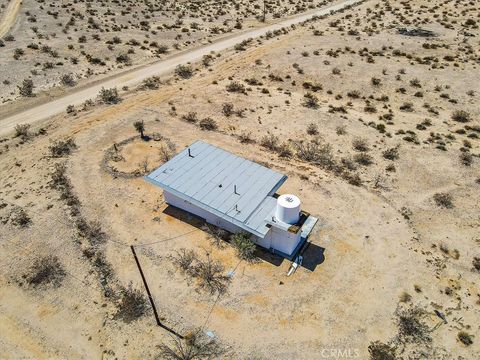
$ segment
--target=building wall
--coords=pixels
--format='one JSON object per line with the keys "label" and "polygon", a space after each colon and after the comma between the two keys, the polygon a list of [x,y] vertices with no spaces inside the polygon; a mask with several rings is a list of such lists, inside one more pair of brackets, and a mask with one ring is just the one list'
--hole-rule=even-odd
{"label": "building wall", "polygon": [[[164,197],[166,202],[171,205],[186,211],[202,218],[208,223],[219,227],[232,233],[245,232],[243,229],[205,210],[200,208],[185,200],[169,192],[164,191]],[[299,242],[301,237],[301,233],[300,231],[296,234],[273,227],[272,227],[265,237],[261,238],[257,236],[252,236],[251,239],[257,244],[267,249],[275,249],[289,255],[291,254]]]}

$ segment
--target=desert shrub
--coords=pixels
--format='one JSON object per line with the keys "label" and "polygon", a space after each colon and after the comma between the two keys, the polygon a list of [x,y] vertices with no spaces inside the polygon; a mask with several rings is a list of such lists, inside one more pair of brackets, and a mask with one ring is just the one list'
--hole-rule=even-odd
{"label": "desert shrub", "polygon": [[372,85],[375,86],[380,86],[381,84],[381,79],[374,77],[372,77],[371,80]]}
{"label": "desert shrub", "polygon": [[423,324],[422,319],[425,315],[425,311],[420,308],[417,307],[413,308],[403,309],[399,308],[396,312],[396,321],[398,329],[398,340],[402,343],[431,343],[430,331],[429,327],[424,323]]}
{"label": "desert shrub", "polygon": [[414,108],[413,109],[413,104],[409,102],[405,102],[407,103],[403,103],[399,108],[401,111],[408,112],[412,112]]}
{"label": "desert shrub", "polygon": [[279,140],[278,136],[275,135],[271,133],[268,133],[268,134],[262,137],[260,141],[260,145],[263,147],[272,151],[276,151],[278,148],[278,144]]}
{"label": "desert shrub", "polygon": [[480,272],[480,257],[474,257],[472,261],[473,269],[479,272]]}
{"label": "desert shrub", "polygon": [[163,143],[159,150],[159,154],[162,161],[165,162],[169,161],[173,156],[175,154],[176,146],[172,141],[168,140],[167,139],[164,145]]}
{"label": "desert shrub", "polygon": [[168,360],[194,360],[213,359],[218,357],[225,353],[225,350],[218,344],[216,340],[205,336],[202,329],[196,329],[186,335],[183,339],[172,335],[170,343],[162,343],[159,347],[157,359]]}
{"label": "desert shrub", "polygon": [[184,273],[191,274],[194,266],[198,259],[196,252],[192,250],[188,250],[184,248],[179,249],[176,253],[171,257],[174,264]]}
{"label": "desert shrub", "polygon": [[27,140],[30,136],[30,131],[29,133],[30,125],[31,124],[17,124],[15,127],[15,137],[19,137],[24,140]]}
{"label": "desert shrub", "polygon": [[466,346],[471,346],[469,345],[473,344],[472,336],[467,333],[464,331],[460,331],[457,335],[457,339]]}
{"label": "desert shrub", "polygon": [[346,128],[344,125],[341,125],[336,127],[336,134],[339,135],[345,135],[347,133]]}
{"label": "desert shrub", "polygon": [[461,163],[466,166],[471,166],[471,165],[473,162],[473,156],[468,152],[462,152],[459,157]]}
{"label": "desert shrub", "polygon": [[205,67],[206,67],[210,66],[214,59],[214,58],[211,54],[207,54],[202,57],[202,62]]}
{"label": "desert shrub", "polygon": [[139,134],[142,140],[143,138],[144,140],[145,135],[144,137],[145,128],[145,124],[143,120],[139,121],[135,121],[133,125],[135,129]]}
{"label": "desert shrub", "polygon": [[75,86],[76,83],[74,78],[72,74],[65,74],[63,75],[62,75],[60,80],[62,85],[67,86],[71,86],[69,87]]}
{"label": "desert shrub", "polygon": [[187,79],[192,77],[194,73],[194,72],[191,66],[185,65],[178,65],[175,69],[175,74],[179,76],[184,79]]}
{"label": "desert shrub", "polygon": [[76,221],[76,225],[79,235],[84,238],[87,239],[90,244],[94,246],[105,243],[107,237],[105,233],[102,229],[100,222],[96,221],[86,221],[83,217],[79,217]]}
{"label": "desert shrub", "polygon": [[241,93],[246,93],[246,89],[244,85],[235,81],[234,81],[227,84],[226,89],[228,92]]}
{"label": "desert shrub", "polygon": [[53,255],[47,255],[49,256],[42,257],[35,260],[33,264],[30,268],[27,273],[22,276],[27,285],[34,287],[33,288],[50,286],[56,288],[60,286],[66,274],[65,270],[57,257]]}
{"label": "desert shrub", "polygon": [[371,342],[369,346],[368,347],[368,351],[370,356],[370,360],[394,360],[396,359],[395,352],[395,348],[392,347],[388,345],[378,341],[374,341],[376,342]]}
{"label": "desert shrub", "polygon": [[241,232],[231,235],[231,244],[235,249],[238,257],[243,260],[249,261],[253,261],[255,258],[256,245],[250,238],[250,234]]}
{"label": "desert shrub", "polygon": [[445,208],[450,209],[454,207],[453,203],[452,199],[453,200],[451,195],[447,193],[438,193],[434,194],[433,198],[437,206]]}
{"label": "desert shrub", "polygon": [[198,120],[197,113],[195,112],[190,112],[186,114],[181,116],[181,119],[187,122],[192,123],[196,123]]}
{"label": "desert shrub", "polygon": [[244,131],[238,135],[238,138],[241,143],[253,143],[254,141],[251,135],[251,132],[246,132]]}
{"label": "desert shrub", "polygon": [[311,141],[309,142],[294,142],[294,146],[296,151],[296,156],[300,159],[304,161],[310,162],[323,167],[330,168],[334,166],[335,164],[333,157],[332,150],[330,144],[321,144],[316,141]]}
{"label": "desert shrub", "polygon": [[354,161],[361,165],[366,166],[371,165],[373,162],[373,160],[371,156],[365,153],[359,153],[354,155]]}
{"label": "desert shrub", "polygon": [[51,145],[49,146],[49,150],[52,157],[57,158],[59,158],[65,156],[70,155],[73,150],[77,147],[73,138],[68,138],[66,139],[53,141]]}
{"label": "desert shrub", "polygon": [[222,113],[227,117],[229,117],[234,114],[234,105],[231,103],[224,103],[222,106]]}
{"label": "desert shrub", "polygon": [[21,96],[26,97],[31,97],[34,95],[33,92],[34,87],[33,80],[29,79],[24,79],[22,83],[18,88]]}
{"label": "desert shrub", "polygon": [[202,227],[202,231],[203,229],[208,235],[211,244],[215,246],[217,248],[222,249],[226,247],[226,242],[227,242],[229,238],[229,234],[227,231],[220,228],[216,226],[205,223]]}
{"label": "desert shrub", "polygon": [[317,97],[311,93],[308,93],[304,95],[304,99],[302,103],[302,105],[308,108],[310,108],[315,109],[319,107],[319,101]]}
{"label": "desert shrub", "polygon": [[318,130],[318,125],[314,123],[309,123],[307,127],[307,134],[312,135],[317,135],[319,133]]}
{"label": "desert shrub", "polygon": [[12,211],[10,220],[12,224],[18,227],[23,228],[28,227],[31,223],[32,222],[30,217],[26,211],[22,208],[18,207],[20,208],[17,208]]}
{"label": "desert shrub", "polygon": [[382,153],[382,155],[385,159],[390,160],[395,160],[399,158],[399,154],[398,147],[394,147],[386,150]]}
{"label": "desert shrub", "polygon": [[102,88],[99,94],[99,97],[102,102],[106,104],[116,104],[120,102],[122,100],[118,93],[117,89],[115,88],[106,89],[102,87]]}
{"label": "desert shrub", "polygon": [[469,112],[462,110],[457,110],[453,112],[452,117],[451,115],[452,120],[459,122],[464,123],[471,121],[471,116]]}
{"label": "desert shrub", "polygon": [[149,307],[147,299],[144,295],[142,291],[133,288],[131,284],[127,287],[122,287],[120,290],[120,297],[117,304],[117,310],[115,314],[115,318],[123,321],[126,323],[130,323],[136,320],[145,315]]}
{"label": "desert shrub", "polygon": [[230,281],[230,277],[223,274],[224,270],[224,267],[219,261],[213,260],[210,257],[207,253],[207,260],[198,259],[194,265],[193,264],[192,273],[198,280],[198,287],[207,291],[212,295],[216,293],[222,294],[226,292],[227,287]]}
{"label": "desert shrub", "polygon": [[291,147],[289,143],[288,142],[284,142],[278,147],[277,152],[279,156],[285,158],[289,158],[293,156],[293,152]]}
{"label": "desert shrub", "polygon": [[207,117],[199,121],[199,127],[203,130],[207,130],[211,131],[219,129],[216,121],[210,117]]}
{"label": "desert shrub", "polygon": [[366,140],[362,138],[355,138],[352,142],[353,149],[360,152],[366,152],[370,150],[368,144]]}
{"label": "desert shrub", "polygon": [[142,83],[142,89],[149,89],[151,90],[158,89],[161,82],[159,77],[157,76],[151,76],[153,77],[146,78]]}
{"label": "desert shrub", "polygon": [[353,99],[357,99],[361,97],[361,95],[360,91],[356,90],[354,90],[349,92],[348,91],[347,96]]}

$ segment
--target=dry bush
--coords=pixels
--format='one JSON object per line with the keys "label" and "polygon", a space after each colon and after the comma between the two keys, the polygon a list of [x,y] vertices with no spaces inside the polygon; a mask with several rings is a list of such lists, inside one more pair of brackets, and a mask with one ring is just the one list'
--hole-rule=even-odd
{"label": "dry bush", "polygon": [[161,161],[166,162],[170,160],[174,155],[176,150],[176,146],[172,141],[168,140],[166,140],[164,145],[163,143],[161,147],[160,146],[159,153]]}
{"label": "dry bush", "polygon": [[224,103],[222,106],[222,113],[227,117],[229,117],[234,114],[234,105],[231,103]]}
{"label": "dry bush", "polygon": [[473,162],[473,156],[468,152],[462,152],[459,157],[461,164],[465,165],[466,166],[471,166]]}
{"label": "dry bush", "polygon": [[117,89],[115,88],[108,89],[102,88],[99,94],[100,101],[104,103],[105,104],[116,104],[118,103],[122,100],[118,93]]}
{"label": "dry bush", "polygon": [[302,105],[308,108],[317,109],[319,106],[319,101],[317,97],[313,94],[312,93],[308,93],[304,95],[304,99],[302,103]]}
{"label": "dry bush", "polygon": [[255,253],[256,249],[255,243],[250,239],[251,235],[247,233],[240,232],[232,235],[230,240],[232,245],[235,249],[238,257],[243,260],[252,261],[256,259]]}
{"label": "dry bush", "polygon": [[317,141],[312,141],[308,142],[293,142],[296,152],[296,156],[300,159],[304,161],[310,162],[323,167],[330,168],[334,168],[335,162],[333,156],[332,149],[330,144],[322,144]]}
{"label": "dry bush", "polygon": [[72,87],[76,85],[76,82],[73,75],[71,74],[65,74],[63,75],[62,75],[60,80],[62,85]]}
{"label": "dry bush", "polygon": [[397,159],[399,158],[399,154],[398,147],[392,147],[394,148],[390,148],[384,151],[382,154],[385,159],[392,160],[392,161]]}
{"label": "dry bush", "polygon": [[246,93],[246,89],[244,85],[240,83],[233,81],[226,86],[226,90],[229,92],[240,93]]}
{"label": "dry bush", "polygon": [[473,269],[476,271],[480,272],[480,257],[474,257],[472,261]]}
{"label": "dry bush", "polygon": [[117,311],[115,314],[115,318],[123,321],[126,323],[130,323],[136,320],[145,315],[149,308],[148,301],[146,297],[142,291],[133,288],[131,284],[127,287],[121,287],[120,292],[120,296],[117,303]]}
{"label": "dry bush", "polygon": [[213,131],[218,129],[218,126],[216,121],[210,117],[207,117],[199,121],[199,126],[202,130],[206,130]]}
{"label": "dry bush", "polygon": [[174,253],[171,257],[172,262],[184,273],[188,274],[192,274],[193,267],[198,260],[198,257],[195,251],[182,248]]}
{"label": "dry bush", "polygon": [[187,334],[183,339],[172,335],[170,343],[162,343],[159,347],[159,351],[156,359],[160,360],[192,360],[213,359],[218,357],[225,353],[225,350],[218,344],[216,340],[206,337],[203,333],[201,329],[197,329]]}
{"label": "dry bush", "polygon": [[33,80],[29,79],[24,79],[21,86],[18,86],[19,91],[21,96],[26,97],[30,97],[34,96],[33,90],[34,88]]}
{"label": "dry bush", "polygon": [[68,139],[59,140],[55,140],[49,147],[50,152],[52,157],[54,158],[58,158],[70,155],[73,150],[77,147],[73,138],[66,138]]}
{"label": "dry bush", "polygon": [[293,152],[292,148],[288,142],[284,142],[278,147],[277,152],[280,157],[286,158],[290,158],[293,156]]}
{"label": "dry bush", "polygon": [[317,135],[319,133],[318,129],[318,125],[314,123],[309,123],[307,127],[307,134],[312,135]]}
{"label": "dry bush", "polygon": [[436,204],[440,207],[450,209],[454,207],[453,203],[452,199],[453,200],[451,195],[447,193],[438,193],[434,194],[433,198]]}
{"label": "dry bush", "polygon": [[430,329],[422,320],[426,314],[424,310],[417,307],[405,309],[398,308],[395,314],[398,329],[397,340],[401,343],[414,343],[418,344],[423,343],[430,343],[432,340],[430,336]]}
{"label": "dry bush", "polygon": [[29,130],[30,128],[30,124],[17,124],[15,127],[15,137],[19,137],[23,140],[25,140],[29,139],[31,135]]}
{"label": "dry bush", "polygon": [[353,149],[360,152],[366,152],[370,150],[368,144],[366,140],[362,138],[355,138],[352,142]]}
{"label": "dry bush", "polygon": [[151,90],[158,89],[161,83],[160,78],[157,76],[152,76],[143,80],[141,87],[143,89],[149,89]]}
{"label": "dry bush", "polygon": [[244,131],[238,135],[238,138],[240,142],[246,144],[253,143],[255,142],[253,138],[252,137],[251,132],[246,132]]}
{"label": "dry bush", "polygon": [[192,123],[196,123],[198,120],[197,113],[195,112],[190,112],[182,116],[181,119],[187,122]]}
{"label": "dry bush", "polygon": [[50,286],[56,288],[60,286],[66,274],[65,270],[57,257],[53,255],[49,255],[35,260],[33,264],[30,268],[27,273],[22,276],[22,277],[29,286],[35,287],[43,287]]}
{"label": "dry bush", "polygon": [[472,336],[470,335],[464,331],[460,331],[457,335],[457,339],[466,346],[469,346],[473,344]]}
{"label": "dry bush", "polygon": [[395,348],[381,342],[377,341],[370,343],[369,347],[368,345],[368,350],[370,357],[371,360],[395,360],[396,358],[395,352]]}
{"label": "dry bush", "polygon": [[185,65],[178,65],[175,69],[175,74],[179,76],[184,79],[187,79],[192,77],[194,73],[193,69],[191,66]]}
{"label": "dry bush", "polygon": [[96,221],[86,221],[83,217],[79,217],[76,221],[76,226],[80,236],[88,240],[91,246],[96,246],[105,242],[107,238],[106,233],[102,229],[100,222]]}
{"label": "dry bush", "polygon": [[218,261],[211,259],[207,252],[207,260],[198,259],[194,265],[192,269],[192,273],[198,280],[198,287],[207,291],[212,295],[216,293],[222,294],[226,292],[229,283],[231,279],[227,276],[223,274],[224,270],[224,266]]}
{"label": "dry bush", "polygon": [[260,141],[260,145],[263,147],[272,151],[277,151],[278,147],[279,138],[273,134],[270,133],[266,135],[262,137],[262,138]]}
{"label": "dry bush", "polygon": [[467,111],[461,110],[457,110],[453,112],[452,116],[452,120],[459,122],[464,123],[471,121],[471,115]]}
{"label": "dry bush", "polygon": [[28,227],[31,223],[32,222],[30,217],[27,213],[23,208],[18,207],[13,210],[12,211],[10,219],[11,223],[16,226],[22,228]]}
{"label": "dry bush", "polygon": [[202,227],[202,231],[203,229],[208,235],[211,244],[220,249],[222,249],[226,247],[226,242],[228,241],[229,237],[229,233],[225,230],[213,225],[205,223]]}
{"label": "dry bush", "polygon": [[364,166],[368,166],[372,164],[373,162],[373,158],[369,155],[365,153],[359,153],[354,155],[354,161],[359,164]]}

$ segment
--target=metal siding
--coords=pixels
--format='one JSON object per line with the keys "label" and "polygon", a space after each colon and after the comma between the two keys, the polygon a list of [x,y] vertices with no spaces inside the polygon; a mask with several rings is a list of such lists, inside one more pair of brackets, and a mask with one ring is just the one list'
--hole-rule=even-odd
{"label": "metal siding", "polygon": [[[147,180],[169,192],[193,206],[213,214],[217,217],[263,238],[269,230],[265,221],[274,209],[276,201],[269,196],[278,189],[286,179],[286,176],[253,162],[201,141],[197,141],[190,146],[192,157],[188,156],[188,148],[183,150],[166,163],[146,176]],[[234,185],[237,185],[238,194],[234,194]],[[235,209],[235,205],[238,205],[239,213]],[[220,189],[219,184],[223,184]]]}

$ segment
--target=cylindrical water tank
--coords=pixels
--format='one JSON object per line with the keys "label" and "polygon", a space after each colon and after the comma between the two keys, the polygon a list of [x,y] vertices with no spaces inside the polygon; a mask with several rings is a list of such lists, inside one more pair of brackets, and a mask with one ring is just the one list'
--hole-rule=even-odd
{"label": "cylindrical water tank", "polygon": [[277,200],[277,204],[275,217],[279,221],[289,224],[294,224],[299,221],[300,213],[300,207],[301,203],[299,198],[297,196],[290,194],[285,194],[280,196]]}

